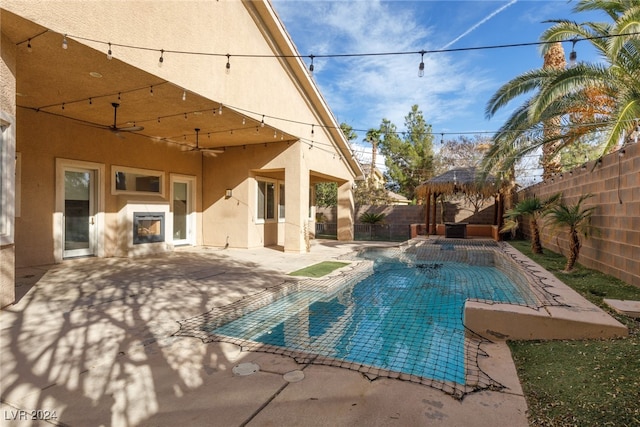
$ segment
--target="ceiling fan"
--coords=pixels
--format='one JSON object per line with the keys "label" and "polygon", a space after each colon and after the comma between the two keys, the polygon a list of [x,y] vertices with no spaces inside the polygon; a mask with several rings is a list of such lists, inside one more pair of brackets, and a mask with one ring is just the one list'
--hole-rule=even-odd
{"label": "ceiling fan", "polygon": [[206,155],[214,157],[224,152],[224,149],[209,148],[201,147],[199,145],[199,133],[200,129],[199,128],[195,128],[196,136],[196,144],[195,146],[188,149],[185,151],[192,151],[201,152],[205,155]]}
{"label": "ceiling fan", "polygon": [[145,130],[143,126],[139,126],[133,125],[135,126],[121,127],[117,127],[117,110],[120,105],[121,104],[117,103],[113,102],[111,105],[113,106],[114,110],[114,120],[113,125],[109,127],[110,130],[117,133],[118,132],[133,132]]}

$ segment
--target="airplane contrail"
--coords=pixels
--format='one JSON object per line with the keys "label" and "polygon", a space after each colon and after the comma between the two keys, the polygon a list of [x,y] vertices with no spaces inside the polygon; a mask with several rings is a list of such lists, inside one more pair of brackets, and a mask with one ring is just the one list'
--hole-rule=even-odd
{"label": "airplane contrail", "polygon": [[441,48],[443,50],[449,47],[470,33],[489,20],[504,10],[517,2],[519,0],[512,0],[505,5],[504,5],[493,12],[478,22],[463,33],[459,36]]}

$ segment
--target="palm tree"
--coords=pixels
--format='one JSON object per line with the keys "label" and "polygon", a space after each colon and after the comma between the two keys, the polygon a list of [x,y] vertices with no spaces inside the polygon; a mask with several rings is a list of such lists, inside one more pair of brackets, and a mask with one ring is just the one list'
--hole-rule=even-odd
{"label": "palm tree", "polygon": [[543,252],[540,237],[539,221],[557,202],[562,195],[557,194],[544,201],[535,196],[519,201],[514,208],[507,211],[504,216],[505,220],[504,224],[500,231],[501,232],[515,231],[519,226],[519,218],[522,216],[529,216],[530,221],[531,239],[531,249],[533,253],[542,254]]}
{"label": "palm tree", "polygon": [[553,207],[548,213],[548,217],[552,226],[559,227],[568,228],[570,251],[564,271],[569,272],[572,270],[578,258],[581,246],[580,236],[586,239],[593,235],[597,230],[591,223],[591,218],[597,206],[585,208],[581,205],[585,200],[593,196],[592,194],[587,194],[581,196],[575,205],[567,205],[561,203]]}
{"label": "palm tree", "polygon": [[[535,151],[541,146],[550,145],[559,150],[582,138],[594,138],[603,142],[603,154],[612,151],[619,142],[632,133],[640,116],[640,22],[640,2],[633,0],[580,0],[574,9],[576,13],[587,11],[602,11],[613,20],[609,23],[586,22],[581,24],[566,20],[549,21],[555,24],[540,37],[543,42],[543,53],[547,53],[557,42],[578,41],[592,44],[600,55],[602,61],[596,64],[579,63],[567,68],[545,67],[527,72],[514,78],[499,89],[488,102],[485,112],[488,119],[521,95],[533,94],[507,120],[494,135],[494,145],[485,158],[483,165],[487,170],[499,166],[504,169],[516,163],[524,156]],[[545,131],[544,123],[554,123],[560,132]]]}

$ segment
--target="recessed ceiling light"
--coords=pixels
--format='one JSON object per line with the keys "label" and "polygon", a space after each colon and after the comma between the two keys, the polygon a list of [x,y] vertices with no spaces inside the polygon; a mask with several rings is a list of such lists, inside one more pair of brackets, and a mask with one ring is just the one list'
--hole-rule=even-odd
{"label": "recessed ceiling light", "polygon": [[103,77],[101,73],[93,71],[89,73],[90,75],[91,76],[95,78],[99,78]]}

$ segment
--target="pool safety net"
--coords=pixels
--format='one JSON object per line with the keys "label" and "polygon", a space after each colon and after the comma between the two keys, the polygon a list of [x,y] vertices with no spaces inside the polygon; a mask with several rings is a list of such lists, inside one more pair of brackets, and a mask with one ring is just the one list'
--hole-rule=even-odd
{"label": "pool safety net", "polygon": [[[486,356],[481,346],[488,342],[465,328],[462,323],[464,300],[469,299],[497,301],[537,307],[555,302],[552,296],[539,300],[544,291],[528,293],[509,285],[500,274],[482,272],[483,267],[464,264],[450,254],[451,250],[438,247],[443,259],[433,259],[431,245],[413,244],[393,248],[373,249],[343,257],[355,262],[328,278],[287,281],[228,305],[180,322],[180,329],[175,335],[197,337],[206,342],[222,341],[239,345],[243,350],[274,353],[291,357],[300,364],[317,364],[335,366],[360,372],[370,380],[386,377],[422,384],[441,390],[458,399],[473,391],[488,389],[498,390],[504,388],[479,368],[479,358]],[[489,262],[489,257],[478,255],[479,262]],[[442,268],[453,262],[454,268]]]}

